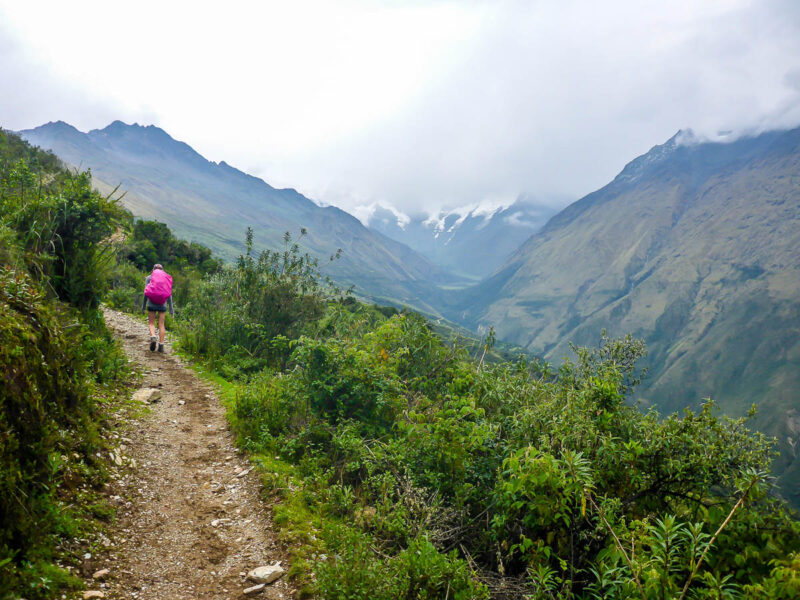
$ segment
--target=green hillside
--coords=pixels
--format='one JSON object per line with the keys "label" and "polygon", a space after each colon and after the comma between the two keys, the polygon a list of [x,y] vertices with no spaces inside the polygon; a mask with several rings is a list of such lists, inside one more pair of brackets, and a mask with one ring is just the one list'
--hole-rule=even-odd
{"label": "green hillside", "polygon": [[727,414],[742,415],[755,403],[759,412],[755,424],[780,440],[781,455],[777,462],[784,492],[800,503],[795,442],[800,431],[800,166],[800,130],[769,133],[727,144],[680,143],[679,135],[629,164],[612,183],[568,207],[532,238],[495,275],[480,286],[466,312],[466,322],[496,326],[499,336],[557,362],[570,353],[568,343],[594,344],[604,328],[612,335],[631,333],[647,341],[649,373],[635,399],[668,412],[698,405],[706,396],[716,399]]}
{"label": "green hillside", "polygon": [[712,402],[698,410],[663,416],[632,406],[644,344],[632,338],[604,339],[600,348],[578,350],[576,360],[557,369],[523,358],[489,364],[463,347],[443,341],[419,314],[366,305],[323,285],[321,274],[300,252],[255,254],[249,244],[234,265],[196,283],[175,326],[183,350],[225,383],[234,431],[260,470],[281,538],[291,550],[291,577],[300,597],[390,600],[397,598],[540,598],[544,599],[645,598],[789,597],[797,591],[798,526],[768,485],[772,443],[746,426],[748,420],[720,417]]}

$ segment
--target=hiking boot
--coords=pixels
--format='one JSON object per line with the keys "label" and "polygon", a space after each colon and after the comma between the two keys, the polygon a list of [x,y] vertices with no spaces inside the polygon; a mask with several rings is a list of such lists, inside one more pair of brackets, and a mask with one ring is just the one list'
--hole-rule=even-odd
{"label": "hiking boot", "polygon": [[164,351],[164,345],[163,343],[159,343],[158,346],[158,352],[163,353]]}
{"label": "hiking boot", "polygon": [[156,336],[151,336],[150,341],[149,348],[151,352],[156,350],[157,339]]}

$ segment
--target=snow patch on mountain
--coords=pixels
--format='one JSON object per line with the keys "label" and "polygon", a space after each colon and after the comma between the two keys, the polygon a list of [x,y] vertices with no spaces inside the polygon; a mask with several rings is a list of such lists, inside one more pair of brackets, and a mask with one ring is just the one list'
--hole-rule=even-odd
{"label": "snow patch on mountain", "polygon": [[483,222],[476,227],[479,229],[484,228],[495,215],[511,207],[515,202],[517,198],[489,198],[480,202],[431,213],[422,221],[422,225],[433,230],[436,237],[443,233],[452,233],[457,229],[469,218],[482,218]]}
{"label": "snow patch on mountain", "polygon": [[411,217],[391,205],[380,202],[374,202],[370,204],[358,206],[350,211],[361,223],[368,227],[377,225],[379,223],[385,226],[390,224],[393,221],[400,229],[405,230],[406,226],[412,221]]}
{"label": "snow patch on mountain", "polygon": [[375,203],[360,207],[355,213],[364,222],[384,235],[408,245],[441,266],[471,278],[478,278],[488,275],[511,253],[546,222],[555,211],[554,202],[543,202],[525,195],[518,197],[491,197],[475,203],[432,211],[426,214],[406,214],[399,210],[381,203]]}

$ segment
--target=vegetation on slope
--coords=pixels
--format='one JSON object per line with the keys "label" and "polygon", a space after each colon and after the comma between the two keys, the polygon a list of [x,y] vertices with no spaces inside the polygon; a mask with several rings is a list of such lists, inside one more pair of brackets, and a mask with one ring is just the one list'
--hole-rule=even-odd
{"label": "vegetation on slope", "polygon": [[156,126],[129,125],[116,121],[103,129],[83,133],[64,123],[51,123],[21,133],[26,139],[54,151],[67,162],[77,165],[90,165],[98,182],[114,185],[123,180],[126,186],[125,205],[140,216],[165,222],[179,235],[199,241],[230,262],[242,252],[242,233],[248,225],[258,229],[257,244],[270,248],[280,247],[284,231],[307,228],[305,246],[310,254],[323,261],[338,248],[344,249],[343,259],[326,265],[326,272],[339,281],[357,285],[361,293],[377,298],[389,297],[434,313],[441,285],[459,283],[461,279],[437,267],[406,246],[368,229],[352,216],[333,206],[321,207],[293,189],[275,189],[262,180],[242,172],[223,162],[218,164],[208,161],[184,143],[175,140]]}
{"label": "vegetation on slope", "polygon": [[81,583],[53,562],[59,558],[68,563],[73,558],[58,549],[95,527],[94,517],[108,517],[108,511],[93,496],[106,477],[99,451],[104,446],[98,431],[99,405],[112,396],[128,375],[124,359],[105,328],[97,308],[112,260],[105,240],[113,233],[124,214],[115,201],[91,190],[89,174],[65,171],[54,156],[32,148],[15,136],[0,129],[0,381],[0,521],[0,598],[50,598],[63,586],[77,586]]}
{"label": "vegetation on slope", "polygon": [[275,521],[284,528],[284,539],[295,548],[294,574],[311,567],[302,595],[329,598],[553,598],[794,597],[800,586],[798,524],[771,491],[768,471],[774,443],[746,428],[747,419],[721,418],[710,401],[699,410],[662,417],[654,411],[643,412],[625,402],[640,379],[636,364],[645,349],[634,338],[603,339],[597,348],[576,348],[577,359],[557,369],[527,359],[488,365],[438,338],[421,316],[362,304],[325,286],[314,263],[293,246],[255,256],[249,251],[234,264],[195,285],[177,325],[182,348],[205,362],[234,385],[232,419],[241,441],[262,465],[266,484],[278,498]]}

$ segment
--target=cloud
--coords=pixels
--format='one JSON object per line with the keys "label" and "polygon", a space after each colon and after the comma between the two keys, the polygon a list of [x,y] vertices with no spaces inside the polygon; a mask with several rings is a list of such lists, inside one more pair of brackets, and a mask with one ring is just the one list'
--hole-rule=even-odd
{"label": "cloud", "polygon": [[319,164],[331,165],[331,178],[360,183],[374,195],[412,207],[441,204],[452,206],[480,200],[489,195],[528,192],[544,198],[556,195],[578,197],[606,184],[629,160],[687,126],[700,135],[712,135],[721,130],[752,131],[800,124],[800,99],[791,78],[800,64],[800,29],[778,12],[745,3],[708,3],[702,13],[694,12],[699,3],[561,3],[506,6],[488,21],[470,53],[407,112],[332,153],[319,155]]}
{"label": "cloud", "polygon": [[0,127],[16,130],[41,124],[53,120],[66,120],[80,127],[90,127],[109,122],[120,114],[114,105],[94,96],[89,90],[83,90],[58,76],[48,65],[38,60],[27,52],[23,43],[8,31],[0,28],[0,55],[3,59],[0,63],[0,81],[4,82],[4,90],[0,97]]}
{"label": "cloud", "polygon": [[94,1],[77,14],[70,3],[0,2],[0,77],[21,92],[0,97],[0,122],[15,129],[61,118],[83,129],[101,126],[114,119],[157,124],[213,160],[225,160],[280,187],[293,187],[321,202],[352,210],[382,203],[412,214],[531,194],[545,204],[562,205],[607,183],[633,158],[686,127],[702,137],[716,137],[720,131],[747,132],[800,125],[800,4],[794,1],[705,0],[577,2],[359,2],[227,3],[224,9],[204,9],[195,4],[142,2],[132,5]]}

